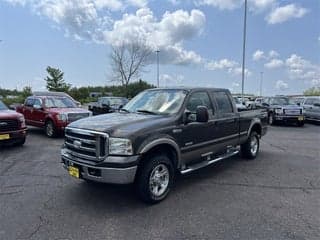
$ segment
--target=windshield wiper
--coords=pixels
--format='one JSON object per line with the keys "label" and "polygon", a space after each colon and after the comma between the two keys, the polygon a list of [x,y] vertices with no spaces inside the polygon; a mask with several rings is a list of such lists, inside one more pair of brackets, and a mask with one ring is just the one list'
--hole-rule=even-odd
{"label": "windshield wiper", "polygon": [[136,112],[143,113],[151,114],[156,115],[158,114],[155,112],[143,109],[137,109]]}
{"label": "windshield wiper", "polygon": [[121,108],[120,111],[124,111],[125,112],[130,113],[130,111],[124,108]]}

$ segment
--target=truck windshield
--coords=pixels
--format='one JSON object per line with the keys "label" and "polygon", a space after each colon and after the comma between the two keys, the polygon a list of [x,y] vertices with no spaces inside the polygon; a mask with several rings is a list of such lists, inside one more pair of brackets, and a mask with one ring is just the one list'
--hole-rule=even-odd
{"label": "truck windshield", "polygon": [[134,112],[138,112],[150,114],[173,114],[178,112],[182,105],[187,93],[185,90],[162,89],[160,90],[153,90],[145,91],[134,97],[131,101],[127,103],[123,109],[125,111]]}
{"label": "truck windshield", "polygon": [[73,108],[77,107],[74,102],[69,99],[70,98],[60,97],[49,97],[45,99],[45,107],[48,108]]}
{"label": "truck windshield", "polygon": [[1,101],[0,102],[0,110],[7,110],[8,109],[6,105]]}
{"label": "truck windshield", "polygon": [[293,100],[285,97],[281,97],[283,98],[274,98],[270,100],[271,105],[293,105],[295,104]]}

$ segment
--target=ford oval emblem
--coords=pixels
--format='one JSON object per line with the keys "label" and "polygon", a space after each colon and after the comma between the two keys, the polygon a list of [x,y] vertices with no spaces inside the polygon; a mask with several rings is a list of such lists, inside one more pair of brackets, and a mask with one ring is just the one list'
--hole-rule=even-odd
{"label": "ford oval emblem", "polygon": [[80,149],[82,144],[81,141],[75,140],[74,142],[73,140],[73,145],[77,148],[79,149],[79,147]]}

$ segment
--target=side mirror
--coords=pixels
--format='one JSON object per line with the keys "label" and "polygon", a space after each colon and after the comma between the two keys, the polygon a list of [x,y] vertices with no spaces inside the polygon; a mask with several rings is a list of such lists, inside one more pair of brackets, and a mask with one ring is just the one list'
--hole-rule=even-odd
{"label": "side mirror", "polygon": [[301,103],[299,102],[296,104],[299,106],[301,106]]}
{"label": "side mirror", "polygon": [[209,115],[207,107],[203,106],[198,106],[196,110],[196,121],[199,122],[203,123],[208,122],[209,118]]}
{"label": "side mirror", "polygon": [[42,109],[43,108],[39,105],[35,104],[34,106],[33,104],[33,108],[37,109],[38,110]]}
{"label": "side mirror", "polygon": [[320,107],[320,103],[314,103],[315,108],[316,107]]}

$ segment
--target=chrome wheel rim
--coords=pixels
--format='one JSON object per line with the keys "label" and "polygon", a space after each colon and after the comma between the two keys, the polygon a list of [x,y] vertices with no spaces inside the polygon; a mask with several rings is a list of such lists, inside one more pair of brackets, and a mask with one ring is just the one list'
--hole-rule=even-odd
{"label": "chrome wheel rim", "polygon": [[258,141],[257,136],[253,136],[252,135],[250,144],[251,150],[252,155],[256,155],[258,150]]}
{"label": "chrome wheel rim", "polygon": [[165,193],[169,185],[169,171],[166,165],[162,164],[159,164],[153,169],[150,175],[149,182],[149,188],[151,192],[154,196],[159,197]]}
{"label": "chrome wheel rim", "polygon": [[48,136],[52,136],[53,134],[53,127],[52,123],[48,123],[46,126],[46,132]]}

